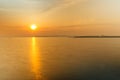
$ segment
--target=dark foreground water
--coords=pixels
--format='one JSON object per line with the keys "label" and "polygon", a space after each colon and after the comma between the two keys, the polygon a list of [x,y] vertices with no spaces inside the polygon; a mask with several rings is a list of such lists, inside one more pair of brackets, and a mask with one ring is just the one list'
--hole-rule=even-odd
{"label": "dark foreground water", "polygon": [[88,39],[65,38],[24,38],[20,37],[22,38],[0,38],[0,80],[120,80],[120,39],[93,39],[88,38]]}

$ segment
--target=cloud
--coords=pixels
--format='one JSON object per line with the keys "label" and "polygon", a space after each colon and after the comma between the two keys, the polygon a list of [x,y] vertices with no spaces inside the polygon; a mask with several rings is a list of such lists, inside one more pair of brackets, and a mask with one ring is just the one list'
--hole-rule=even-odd
{"label": "cloud", "polygon": [[42,12],[45,12],[53,10],[60,8],[67,7],[72,5],[78,2],[79,1],[81,0],[60,0],[62,1],[58,1],[56,4],[49,6],[49,7],[44,9]]}
{"label": "cloud", "polygon": [[[71,6],[73,5],[80,2],[84,2],[88,0],[27,0],[28,1],[36,2],[38,4],[38,10],[40,10],[40,13],[45,13],[46,12],[52,11],[60,8],[64,8],[65,7]],[[42,5],[42,7],[40,7]],[[38,3],[40,3],[38,4]],[[40,4],[40,5],[39,5]]]}

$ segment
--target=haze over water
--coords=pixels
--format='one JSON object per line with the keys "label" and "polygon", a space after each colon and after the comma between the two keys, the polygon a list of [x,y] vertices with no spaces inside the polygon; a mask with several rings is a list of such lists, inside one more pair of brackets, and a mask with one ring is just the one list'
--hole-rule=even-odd
{"label": "haze over water", "polygon": [[[120,80],[120,0],[0,0],[0,80]],[[37,37],[31,37],[35,35]]]}
{"label": "haze over water", "polygon": [[95,39],[86,38],[82,39],[70,38],[48,38],[42,37],[38,38],[32,37],[27,38],[23,37],[11,37],[7,38],[0,38],[0,80],[119,80],[120,78],[120,74],[119,76],[120,70],[120,49],[120,39],[101,39],[93,38]]}

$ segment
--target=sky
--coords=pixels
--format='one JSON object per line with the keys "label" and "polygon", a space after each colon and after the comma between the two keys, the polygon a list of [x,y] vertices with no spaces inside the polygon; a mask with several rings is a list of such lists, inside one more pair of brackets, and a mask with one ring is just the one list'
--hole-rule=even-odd
{"label": "sky", "polygon": [[34,35],[38,36],[42,36],[46,35],[50,36],[51,35],[120,35],[120,10],[120,0],[0,0],[0,36],[31,36],[33,35],[33,31],[32,31],[29,29],[30,25],[35,24],[39,27],[38,28],[36,31],[34,31]]}

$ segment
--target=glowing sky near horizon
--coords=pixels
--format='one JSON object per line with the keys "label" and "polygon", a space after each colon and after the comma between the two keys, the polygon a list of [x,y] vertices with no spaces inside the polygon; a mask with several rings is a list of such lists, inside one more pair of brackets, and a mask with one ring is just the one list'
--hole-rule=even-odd
{"label": "glowing sky near horizon", "polygon": [[[34,23],[41,27],[40,31],[36,32],[36,35],[49,35],[47,34],[56,35],[95,35],[99,34],[112,35],[120,35],[120,30],[119,32],[120,26],[120,5],[120,0],[0,0],[0,35],[22,35],[24,36],[31,35],[29,30],[28,27],[30,25]],[[14,34],[13,32],[14,30]]]}

